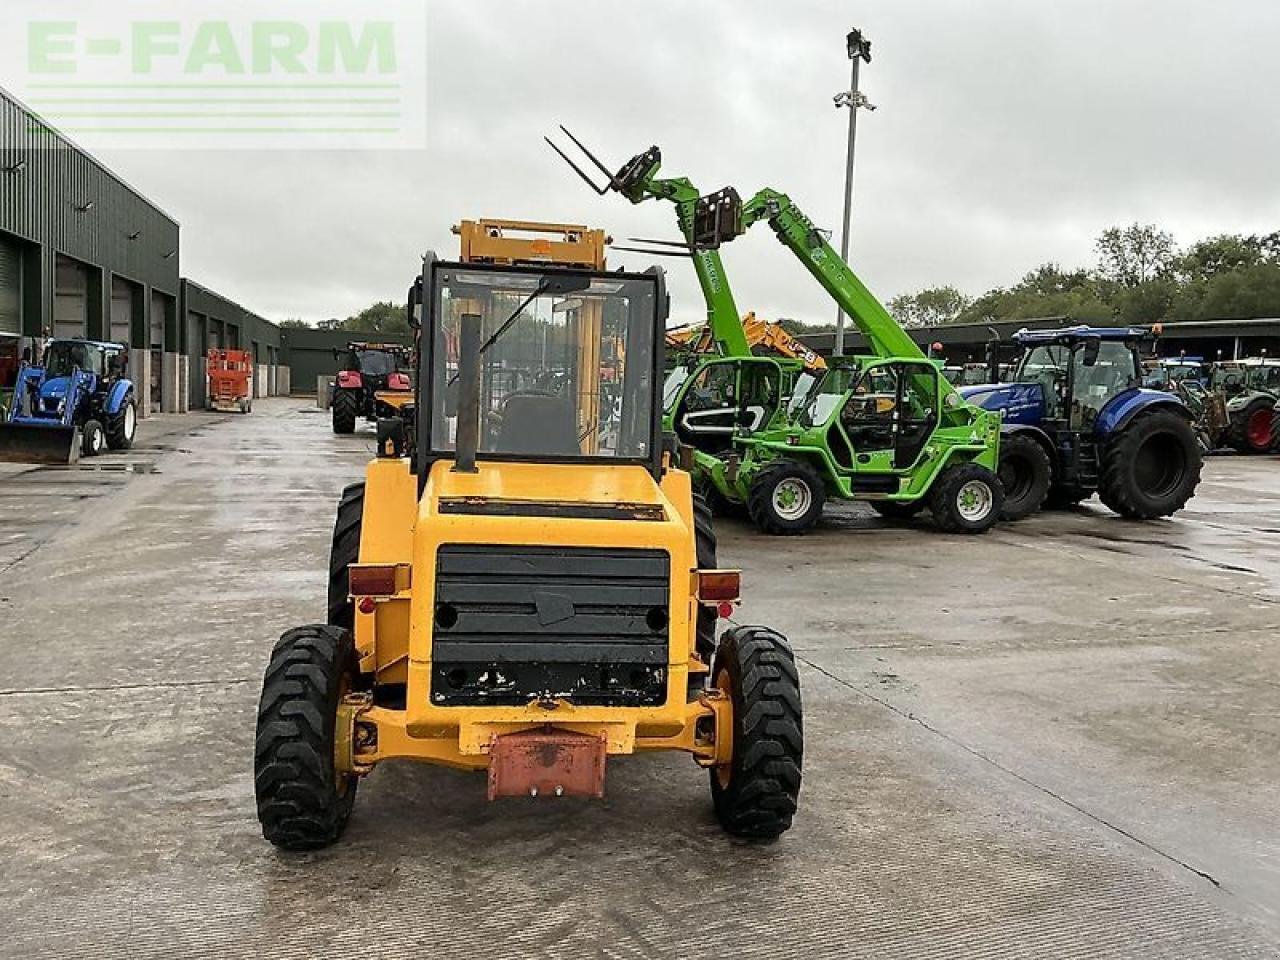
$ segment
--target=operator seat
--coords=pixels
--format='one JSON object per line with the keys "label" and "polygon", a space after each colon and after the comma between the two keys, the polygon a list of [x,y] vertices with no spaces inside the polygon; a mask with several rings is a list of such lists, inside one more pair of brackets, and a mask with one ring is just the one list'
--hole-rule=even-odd
{"label": "operator seat", "polygon": [[563,397],[531,394],[510,396],[504,405],[502,423],[495,452],[522,455],[572,456],[581,454],[573,408]]}

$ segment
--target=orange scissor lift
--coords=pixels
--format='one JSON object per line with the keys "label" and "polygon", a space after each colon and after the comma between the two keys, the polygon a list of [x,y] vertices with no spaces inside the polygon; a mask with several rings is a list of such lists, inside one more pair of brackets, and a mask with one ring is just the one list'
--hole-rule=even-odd
{"label": "orange scissor lift", "polygon": [[251,380],[253,365],[252,355],[249,351],[236,350],[210,349],[207,355],[208,409],[229,412],[250,413],[252,408]]}

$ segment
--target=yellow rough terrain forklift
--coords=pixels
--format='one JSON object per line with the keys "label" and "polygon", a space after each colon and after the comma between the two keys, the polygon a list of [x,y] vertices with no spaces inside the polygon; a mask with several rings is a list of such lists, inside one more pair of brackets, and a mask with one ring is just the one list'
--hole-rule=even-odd
{"label": "yellow rough terrain forklift", "polygon": [[331,557],[328,623],[289,630],[273,649],[260,701],[255,759],[257,809],[266,839],[285,849],[313,849],[335,842],[347,824],[359,780],[385,759],[410,759],[488,772],[488,796],[602,796],[608,758],[642,751],[680,749],[708,770],[715,813],[731,835],[773,838],[790,827],[801,782],[802,712],[796,663],[784,637],[764,627],[736,626],[715,637],[718,620],[731,614],[739,594],[738,572],[717,568],[710,510],[692,492],[689,474],[674,467],[660,430],[663,348],[668,299],[661,270],[627,273],[530,263],[441,262],[429,255],[410,301],[418,354],[413,442],[392,425],[379,431],[378,457],[339,503]]}

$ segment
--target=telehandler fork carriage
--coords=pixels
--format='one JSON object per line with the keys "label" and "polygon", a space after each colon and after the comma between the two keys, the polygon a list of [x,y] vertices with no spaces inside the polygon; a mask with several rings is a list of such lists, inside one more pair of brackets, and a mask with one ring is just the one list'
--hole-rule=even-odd
{"label": "telehandler fork carriage", "polygon": [[331,555],[327,623],[287,631],[271,654],[260,702],[255,760],[257,808],[266,839],[289,850],[320,847],[337,840],[349,819],[358,782],[386,760],[411,759],[488,773],[488,796],[600,796],[610,760],[640,751],[680,750],[708,770],[714,810],[726,832],[745,837],[774,838],[790,827],[801,781],[802,723],[798,673],[786,639],[765,627],[733,627],[717,639],[716,627],[738,602],[739,573],[719,568],[710,511],[663,449],[660,403],[667,296],[662,272],[629,273],[534,264],[449,263],[428,256],[409,304],[417,345],[412,457],[381,446],[362,483],[347,488],[339,505]]}

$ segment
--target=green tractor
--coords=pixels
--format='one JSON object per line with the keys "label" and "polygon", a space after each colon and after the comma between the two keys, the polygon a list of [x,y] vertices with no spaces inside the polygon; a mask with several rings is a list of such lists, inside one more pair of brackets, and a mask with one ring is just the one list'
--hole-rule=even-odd
{"label": "green tractor", "polygon": [[1210,389],[1222,398],[1226,407],[1227,425],[1223,441],[1233,449],[1244,454],[1263,454],[1276,450],[1278,437],[1275,410],[1280,390],[1280,360],[1266,357],[1254,357],[1231,361],[1221,361],[1214,365],[1210,381]]}
{"label": "green tractor", "polygon": [[[724,360],[704,362],[666,397],[673,433],[693,450],[694,480],[724,506],[745,510],[758,528],[772,535],[804,534],[818,523],[826,499],[863,500],[884,516],[903,519],[928,507],[938,528],[950,532],[984,533],[1000,518],[1004,496],[997,469],[1001,416],[967,403],[942,375],[940,362],[929,359],[857,277],[809,219],[785,195],[766,188],[744,203],[733,187],[703,197],[688,179],[658,179],[662,153],[655,145],[612,173],[564,127],[560,128],[608,179],[602,187],[550,140],[552,147],[600,196],[614,190],[636,204],[655,198],[673,203],[684,241],[671,255],[692,257]],[[862,332],[872,350],[868,356],[838,358],[820,381],[786,383],[786,371],[777,360],[751,360],[718,249],[763,220]]]}

